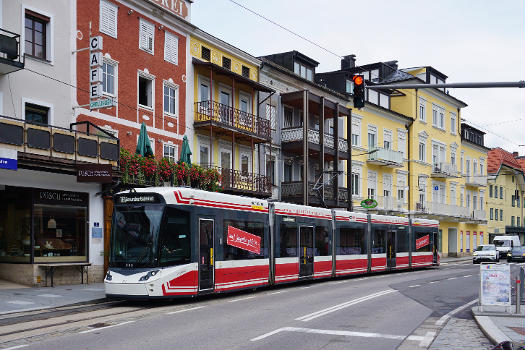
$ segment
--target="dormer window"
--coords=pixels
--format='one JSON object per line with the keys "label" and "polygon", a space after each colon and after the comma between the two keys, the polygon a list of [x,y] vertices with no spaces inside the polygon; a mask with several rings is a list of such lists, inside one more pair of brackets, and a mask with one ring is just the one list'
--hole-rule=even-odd
{"label": "dormer window", "polygon": [[353,94],[353,87],[354,89],[353,81],[352,81],[348,79],[346,81],[346,87],[345,89],[346,93]]}
{"label": "dormer window", "polygon": [[373,82],[379,82],[379,69],[374,69],[370,71],[370,81]]}
{"label": "dormer window", "polygon": [[300,76],[305,79],[310,80],[308,81],[313,81],[313,72],[312,68],[306,67],[305,65],[295,61],[294,64],[294,73]]}

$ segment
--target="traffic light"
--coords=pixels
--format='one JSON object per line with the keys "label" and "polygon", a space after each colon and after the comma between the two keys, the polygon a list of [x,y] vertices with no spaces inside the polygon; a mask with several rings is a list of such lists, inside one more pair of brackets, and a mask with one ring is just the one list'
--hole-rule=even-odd
{"label": "traffic light", "polygon": [[354,108],[356,108],[360,109],[364,107],[365,103],[365,85],[364,76],[362,75],[354,75],[352,79],[354,84],[353,95],[354,93],[353,100]]}

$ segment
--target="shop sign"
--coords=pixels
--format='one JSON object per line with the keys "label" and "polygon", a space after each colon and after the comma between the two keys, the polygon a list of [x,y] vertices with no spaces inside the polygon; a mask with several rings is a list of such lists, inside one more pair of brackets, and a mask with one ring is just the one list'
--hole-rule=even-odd
{"label": "shop sign", "polygon": [[112,183],[112,168],[111,164],[77,164],[77,182],[85,182],[108,183]]}
{"label": "shop sign", "polygon": [[256,254],[260,254],[260,243],[261,239],[260,237],[231,226],[228,226],[227,244],[243,250],[249,251]]}
{"label": "shop sign", "polygon": [[361,201],[360,205],[364,208],[369,209],[377,207],[378,204],[376,200],[374,199],[365,199]]}
{"label": "shop sign", "polygon": [[420,249],[421,248],[428,245],[430,242],[429,235],[426,235],[416,240],[416,250]]}
{"label": "shop sign", "polygon": [[511,306],[511,289],[510,266],[509,264],[482,264],[480,267],[480,280],[481,286],[480,305],[490,305]]}
{"label": "shop sign", "polygon": [[35,189],[34,202],[38,204],[68,205],[81,206],[88,206],[88,194],[86,193],[63,191],[47,189]]}
{"label": "shop sign", "polygon": [[185,0],[147,0],[150,2],[158,5],[168,12],[184,19],[188,18],[188,8]]}
{"label": "shop sign", "polygon": [[18,151],[16,150],[6,149],[2,148],[1,150],[0,148],[0,169],[17,170],[17,161]]}

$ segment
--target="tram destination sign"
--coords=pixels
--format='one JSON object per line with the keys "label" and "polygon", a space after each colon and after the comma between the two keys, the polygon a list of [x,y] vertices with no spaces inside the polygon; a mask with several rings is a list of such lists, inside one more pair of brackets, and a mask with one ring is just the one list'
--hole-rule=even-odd
{"label": "tram destination sign", "polygon": [[154,193],[132,193],[128,194],[123,194],[115,196],[115,202],[118,204],[152,203],[164,203],[163,199],[158,195]]}
{"label": "tram destination sign", "polygon": [[227,244],[231,246],[251,252],[256,254],[260,254],[260,243],[261,239],[260,237],[231,226],[228,226]]}

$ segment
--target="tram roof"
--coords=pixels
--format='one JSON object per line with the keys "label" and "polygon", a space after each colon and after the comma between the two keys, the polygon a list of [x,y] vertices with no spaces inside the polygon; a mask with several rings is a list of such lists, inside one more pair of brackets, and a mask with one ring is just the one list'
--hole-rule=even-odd
{"label": "tram roof", "polygon": [[439,221],[435,220],[424,219],[420,218],[414,218],[412,219],[412,223],[414,226],[433,227],[439,227]]}

